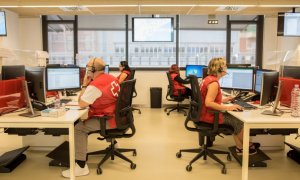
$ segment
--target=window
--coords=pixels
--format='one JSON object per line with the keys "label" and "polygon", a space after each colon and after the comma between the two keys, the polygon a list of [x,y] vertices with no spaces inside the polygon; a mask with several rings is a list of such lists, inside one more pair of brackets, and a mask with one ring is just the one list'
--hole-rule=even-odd
{"label": "window", "polygon": [[125,17],[117,15],[104,15],[98,16],[92,15],[94,16],[78,16],[78,47],[77,64],[81,66],[85,66],[88,60],[93,57],[99,57],[103,59],[111,67],[118,67],[120,61],[126,60],[125,59]]}

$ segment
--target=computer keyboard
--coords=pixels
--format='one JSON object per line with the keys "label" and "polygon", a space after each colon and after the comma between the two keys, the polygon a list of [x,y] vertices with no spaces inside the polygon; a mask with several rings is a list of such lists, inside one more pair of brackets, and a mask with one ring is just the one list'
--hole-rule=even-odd
{"label": "computer keyboard", "polygon": [[71,99],[62,99],[60,100],[62,105],[62,103],[66,104],[72,101]]}
{"label": "computer keyboard", "polygon": [[235,104],[236,104],[244,108],[245,109],[256,109],[257,107],[248,103],[238,100],[236,100],[232,103]]}

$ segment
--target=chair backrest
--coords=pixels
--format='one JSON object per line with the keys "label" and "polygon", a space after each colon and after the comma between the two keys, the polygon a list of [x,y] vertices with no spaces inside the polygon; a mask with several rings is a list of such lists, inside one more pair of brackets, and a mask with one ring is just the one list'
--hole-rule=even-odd
{"label": "chair backrest", "polygon": [[135,73],[135,69],[131,69],[130,74],[128,78],[128,80],[130,80],[134,79]]}
{"label": "chair backrest", "polygon": [[201,112],[202,102],[199,85],[197,77],[193,75],[190,75],[189,77],[190,81],[192,94],[190,103],[190,107],[189,114],[187,118],[188,118],[194,122],[199,122],[199,120]]}
{"label": "chair backrest", "polygon": [[135,79],[131,80],[125,81],[124,82],[120,84],[120,92],[118,96],[116,107],[116,111],[115,114],[117,129],[124,130],[128,129],[129,127],[132,131],[132,136],[135,132],[135,127],[133,123],[132,105],[132,101],[133,93],[136,81]]}
{"label": "chair backrest", "polygon": [[174,87],[174,85],[171,77],[170,72],[166,72],[169,84],[168,87],[167,97],[169,94],[170,97],[173,96],[174,89],[173,91]]}

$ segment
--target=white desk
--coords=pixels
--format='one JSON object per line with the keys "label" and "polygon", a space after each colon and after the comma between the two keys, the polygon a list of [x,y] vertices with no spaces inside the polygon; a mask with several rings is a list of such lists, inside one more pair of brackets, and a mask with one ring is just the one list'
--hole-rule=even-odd
{"label": "white desk", "polygon": [[0,128],[68,128],[69,132],[69,146],[70,166],[71,180],[75,179],[74,173],[75,161],[75,154],[74,133],[74,122],[81,117],[82,117],[87,114],[87,109],[83,109],[85,110],[71,110],[67,111],[65,115],[62,116],[57,118],[49,117],[43,117],[39,116],[34,118],[30,118],[19,116],[17,115],[25,112],[13,113],[7,114],[0,117]]}
{"label": "white desk", "polygon": [[300,128],[300,118],[297,118],[291,117],[291,113],[285,113],[281,116],[277,116],[263,115],[260,113],[265,110],[246,110],[243,112],[236,112],[230,111],[229,113],[244,122],[243,145],[243,149],[244,149],[243,153],[242,174],[242,180],[248,180],[248,174],[249,154],[249,133],[251,128]]}

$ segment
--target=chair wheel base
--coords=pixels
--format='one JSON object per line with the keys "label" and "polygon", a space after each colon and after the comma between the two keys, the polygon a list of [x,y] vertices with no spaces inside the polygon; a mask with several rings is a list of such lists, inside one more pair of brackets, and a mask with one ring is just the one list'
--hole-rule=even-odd
{"label": "chair wheel base", "polygon": [[98,175],[102,174],[102,170],[99,166],[99,168],[97,168],[97,175]]}
{"label": "chair wheel base", "polygon": [[188,172],[192,171],[192,166],[190,165],[188,165],[187,164],[186,169]]}
{"label": "chair wheel base", "polygon": [[132,169],[136,169],[136,164],[132,163],[130,167]]}
{"label": "chair wheel base", "polygon": [[227,174],[227,170],[224,166],[221,171],[222,174]]}
{"label": "chair wheel base", "polygon": [[176,152],[176,157],[179,158],[181,158],[182,155],[179,151],[177,154]]}

